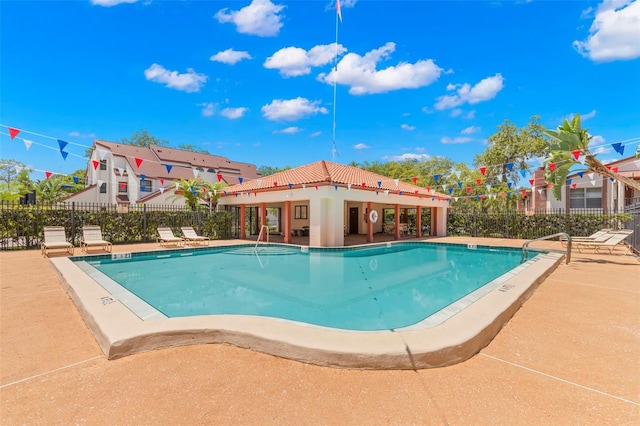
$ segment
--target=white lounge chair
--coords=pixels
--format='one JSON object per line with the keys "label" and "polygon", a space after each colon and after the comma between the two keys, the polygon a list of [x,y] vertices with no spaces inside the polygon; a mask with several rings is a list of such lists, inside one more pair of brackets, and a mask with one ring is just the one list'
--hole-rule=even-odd
{"label": "white lounge chair", "polygon": [[176,237],[171,229],[167,227],[158,227],[157,230],[158,234],[157,238],[157,242],[162,246],[174,245],[179,246],[184,245],[185,240],[180,237]]}
{"label": "white lounge chair", "polygon": [[65,228],[60,226],[50,226],[48,227],[44,227],[44,240],[41,244],[41,251],[44,257],[48,257],[48,250],[57,249],[65,249],[71,256],[74,252],[74,245],[67,241],[65,232]]}
{"label": "white lounge chair", "polygon": [[199,236],[192,227],[181,227],[181,230],[184,236],[184,239],[189,243],[199,243],[209,245],[210,238],[205,236]]}
{"label": "white lounge chair", "polygon": [[100,226],[92,225],[84,225],[83,228],[83,237],[81,241],[81,250],[88,253],[89,247],[100,247],[106,251],[111,253],[112,247],[112,243],[103,239]]}
{"label": "white lounge chair", "polygon": [[[586,237],[571,236],[572,243],[573,242],[583,241],[590,242],[594,241],[599,242],[604,242],[609,238],[612,231],[610,228],[604,228]],[[560,239],[561,245],[566,248],[567,243],[567,239],[561,236]]]}
{"label": "white lounge chair", "polygon": [[624,244],[624,240],[634,232],[631,230],[623,230],[619,231],[614,231],[610,233],[610,237],[603,242],[593,241],[580,241],[572,242],[572,246],[576,246],[581,253],[583,249],[594,249],[597,254],[600,249],[606,249],[611,254],[618,244],[621,244],[630,250],[630,247],[626,247]]}

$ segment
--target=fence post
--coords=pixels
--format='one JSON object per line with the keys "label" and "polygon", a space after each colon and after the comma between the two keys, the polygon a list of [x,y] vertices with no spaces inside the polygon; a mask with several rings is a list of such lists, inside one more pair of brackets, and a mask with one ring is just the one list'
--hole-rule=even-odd
{"label": "fence post", "polygon": [[72,202],[71,219],[71,242],[75,247],[75,202],[76,201]]}
{"label": "fence post", "polygon": [[146,204],[143,204],[143,233],[142,238],[143,236],[143,241],[147,242],[147,223],[146,208]]}

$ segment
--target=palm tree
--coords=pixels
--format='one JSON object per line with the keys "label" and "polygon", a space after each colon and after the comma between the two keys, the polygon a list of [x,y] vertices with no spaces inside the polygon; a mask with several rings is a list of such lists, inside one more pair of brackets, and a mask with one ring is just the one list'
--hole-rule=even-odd
{"label": "palm tree", "polygon": [[180,199],[184,199],[187,206],[192,210],[196,210],[197,206],[202,203],[206,203],[212,209],[217,205],[217,199],[221,196],[222,189],[225,185],[221,182],[219,182],[212,184],[200,178],[186,180],[182,179],[180,180],[171,201],[174,202]]}
{"label": "palm tree", "polygon": [[39,182],[36,189],[37,193],[41,200],[45,203],[54,203],[58,202],[69,194],[63,189],[62,184],[59,180],[47,179]]}
{"label": "palm tree", "polygon": [[571,124],[566,118],[556,131],[547,129],[543,132],[552,139],[548,150],[548,156],[545,160],[545,180],[553,185],[553,193],[556,199],[561,200],[561,189],[565,184],[571,168],[579,161],[575,158],[584,154],[584,164],[589,168],[585,171],[592,171],[604,176],[615,179],[640,192],[640,183],[614,172],[601,163],[589,149],[588,145],[592,137],[588,133],[588,129],[581,128],[580,114],[576,114],[573,118]]}

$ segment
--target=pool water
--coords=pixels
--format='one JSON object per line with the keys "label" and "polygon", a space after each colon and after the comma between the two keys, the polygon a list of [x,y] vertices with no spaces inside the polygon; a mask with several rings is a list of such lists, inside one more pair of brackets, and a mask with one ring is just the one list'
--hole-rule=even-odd
{"label": "pool water", "polygon": [[94,259],[80,258],[168,317],[226,314],[268,316],[335,328],[366,331],[395,329],[410,326],[430,316],[521,264],[522,252],[514,249],[421,243],[402,243],[371,248],[319,249],[281,246],[259,247],[257,252],[247,246],[170,251],[120,259],[104,256]]}

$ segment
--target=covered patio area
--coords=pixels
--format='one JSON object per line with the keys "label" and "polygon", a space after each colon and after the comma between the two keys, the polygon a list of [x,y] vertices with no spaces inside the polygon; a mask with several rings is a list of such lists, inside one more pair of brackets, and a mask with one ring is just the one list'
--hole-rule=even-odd
{"label": "covered patio area", "polygon": [[423,188],[353,167],[325,161],[314,163],[226,188],[224,196],[217,203],[224,208],[236,211],[240,224],[240,238],[265,241],[269,233],[269,241],[324,247],[336,247],[348,245],[355,239],[359,244],[388,241],[427,236],[445,236],[448,197],[428,188]]}

